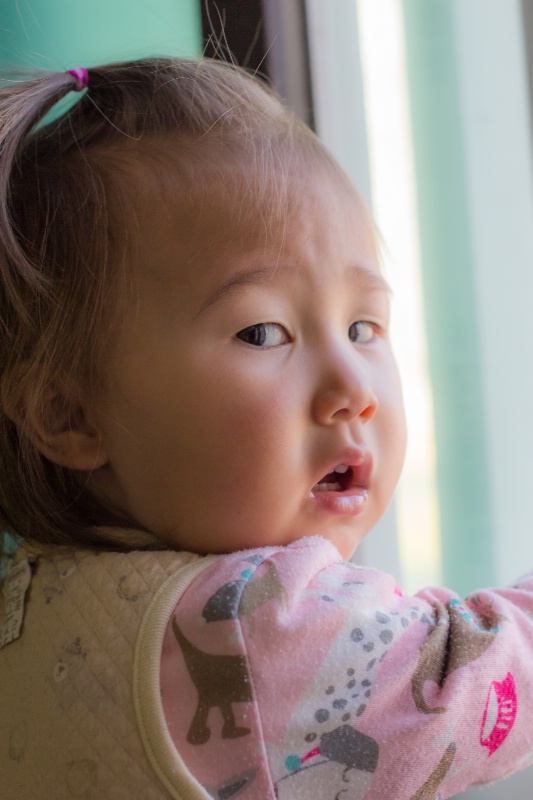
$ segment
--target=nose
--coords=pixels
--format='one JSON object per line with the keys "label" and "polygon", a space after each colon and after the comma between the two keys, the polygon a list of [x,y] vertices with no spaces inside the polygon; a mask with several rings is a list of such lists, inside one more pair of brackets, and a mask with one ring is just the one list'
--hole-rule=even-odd
{"label": "nose", "polygon": [[362,358],[349,343],[347,349],[340,353],[331,353],[325,354],[318,385],[312,403],[312,412],[314,420],[321,425],[333,425],[342,422],[349,422],[357,418],[360,422],[365,423],[372,419],[378,407],[378,402]]}

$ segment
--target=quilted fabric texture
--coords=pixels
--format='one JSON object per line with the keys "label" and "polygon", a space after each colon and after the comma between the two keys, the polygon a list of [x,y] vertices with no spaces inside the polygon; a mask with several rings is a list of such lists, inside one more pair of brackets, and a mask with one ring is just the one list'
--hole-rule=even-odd
{"label": "quilted fabric texture", "polygon": [[0,758],[1,796],[13,800],[106,800],[134,800],[167,800],[171,796],[161,785],[146,758],[136,722],[132,696],[134,650],[140,624],[153,595],[166,579],[199,556],[164,551],[120,553],[62,552],[40,558],[34,566],[21,637],[0,650]]}

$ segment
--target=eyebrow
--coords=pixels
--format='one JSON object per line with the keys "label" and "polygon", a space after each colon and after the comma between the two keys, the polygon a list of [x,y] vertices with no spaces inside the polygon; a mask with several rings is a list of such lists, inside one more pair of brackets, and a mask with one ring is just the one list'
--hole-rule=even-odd
{"label": "eyebrow", "polygon": [[392,289],[381,273],[359,264],[351,265],[347,268],[347,272],[352,274],[355,281],[361,285],[361,287],[371,292],[384,292],[389,295],[392,294]]}
{"label": "eyebrow", "polygon": [[[209,307],[217,302],[229,293],[235,288],[244,285],[266,283],[271,279],[276,271],[280,268],[279,265],[269,265],[267,266],[242,270],[235,273],[229,277],[205,300],[199,312],[200,314]],[[282,269],[287,272],[292,272],[293,268],[289,266]]]}
{"label": "eyebrow", "polygon": [[[199,314],[220,300],[234,289],[243,285],[267,283],[277,271],[281,270],[285,273],[293,273],[298,271],[294,266],[274,264],[252,269],[246,269],[236,272],[225,280],[206,300],[200,309]],[[390,286],[381,274],[362,265],[348,265],[346,272],[363,288],[370,292],[384,292],[389,295],[392,293]]]}

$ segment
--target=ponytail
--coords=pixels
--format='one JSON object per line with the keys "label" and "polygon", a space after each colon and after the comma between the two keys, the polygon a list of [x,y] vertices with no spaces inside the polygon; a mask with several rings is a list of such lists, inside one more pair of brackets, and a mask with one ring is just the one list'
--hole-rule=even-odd
{"label": "ponytail", "polygon": [[21,246],[20,237],[13,229],[11,210],[11,190],[13,173],[17,171],[21,152],[28,138],[54,105],[71,91],[77,88],[76,77],[70,73],[43,73],[26,81],[23,74],[11,77],[8,84],[0,93],[0,284],[7,300],[27,322],[32,310],[26,301],[21,305],[19,287],[22,281],[32,294],[46,291],[46,279],[39,267],[29,258],[26,249]]}

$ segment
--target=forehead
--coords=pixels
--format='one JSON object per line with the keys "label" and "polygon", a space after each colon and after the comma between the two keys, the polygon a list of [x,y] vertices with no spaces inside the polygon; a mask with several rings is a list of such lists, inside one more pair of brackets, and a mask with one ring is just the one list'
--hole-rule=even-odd
{"label": "forehead", "polygon": [[306,170],[295,164],[280,164],[276,170],[257,170],[244,159],[217,159],[210,165],[185,173],[170,160],[159,160],[156,168],[138,162],[128,195],[128,240],[122,273],[126,290],[116,324],[123,330],[127,319],[147,330],[152,327],[161,332],[178,319],[192,320],[223,297],[236,302],[250,292],[261,293],[273,290],[303,302],[315,296],[325,300],[332,292],[351,293],[353,289],[387,294],[387,286],[381,278],[371,217],[345,177],[325,164],[309,162]]}
{"label": "forehead", "polygon": [[135,225],[135,250],[141,257],[141,268],[157,274],[168,269],[169,261],[165,256],[163,265],[158,263],[157,253],[167,256],[174,252],[173,268],[177,270],[191,261],[201,260],[203,253],[214,248],[237,251],[261,250],[288,245],[296,236],[302,242],[313,232],[316,237],[318,224],[323,236],[329,235],[325,217],[343,224],[352,231],[356,228],[364,246],[375,250],[374,228],[368,211],[347,179],[336,166],[312,154],[295,159],[282,153],[263,160],[243,155],[217,153],[206,148],[205,153],[197,152],[185,165],[182,160],[160,158],[152,165],[139,164],[136,168],[133,196]]}

